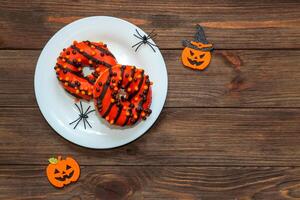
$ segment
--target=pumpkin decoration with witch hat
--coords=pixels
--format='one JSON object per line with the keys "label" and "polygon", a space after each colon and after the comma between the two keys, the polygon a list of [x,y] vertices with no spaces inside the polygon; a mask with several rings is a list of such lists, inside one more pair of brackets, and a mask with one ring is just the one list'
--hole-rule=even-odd
{"label": "pumpkin decoration with witch hat", "polygon": [[195,41],[191,41],[185,40],[182,41],[183,46],[185,47],[182,52],[182,62],[185,66],[193,69],[202,70],[206,68],[209,64],[211,59],[211,52],[213,49],[213,45],[211,44],[206,40],[203,28],[199,25],[197,25],[196,28],[197,30],[195,36]]}
{"label": "pumpkin decoration with witch hat", "polygon": [[59,155],[58,158],[51,158],[48,160],[50,163],[47,167],[47,171],[46,169],[48,179],[51,184],[56,187],[60,188],[64,187],[64,186],[77,181],[80,175],[80,168],[78,164],[73,158],[69,157],[65,158],[67,159],[62,159]]}

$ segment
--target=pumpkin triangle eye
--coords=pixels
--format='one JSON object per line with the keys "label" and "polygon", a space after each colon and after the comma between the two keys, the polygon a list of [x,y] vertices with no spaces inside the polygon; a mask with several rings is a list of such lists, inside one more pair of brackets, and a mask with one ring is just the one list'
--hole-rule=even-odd
{"label": "pumpkin triangle eye", "polygon": [[68,165],[66,165],[66,168],[67,170],[70,169],[72,168]]}
{"label": "pumpkin triangle eye", "polygon": [[190,49],[190,53],[192,57],[194,54]]}
{"label": "pumpkin triangle eye", "polygon": [[56,169],[55,168],[54,174],[56,174],[60,172]]}

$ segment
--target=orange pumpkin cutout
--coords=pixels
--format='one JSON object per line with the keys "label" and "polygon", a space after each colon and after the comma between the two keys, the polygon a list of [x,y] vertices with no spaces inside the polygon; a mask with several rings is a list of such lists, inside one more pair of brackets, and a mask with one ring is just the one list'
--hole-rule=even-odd
{"label": "orange pumpkin cutout", "polygon": [[65,159],[61,159],[61,156],[58,156],[58,159],[54,158],[50,158],[49,160],[50,164],[48,166],[46,171],[49,182],[54,186],[60,188],[64,187],[64,186],[77,181],[80,175],[80,168],[78,164],[73,158],[69,157]]}
{"label": "orange pumpkin cutout", "polygon": [[186,46],[185,47],[182,52],[182,57],[181,55],[183,65],[190,68],[194,69],[201,70],[205,69],[209,64],[211,60],[211,52],[213,49],[213,45],[208,43],[205,37],[204,31],[200,25],[197,25],[197,31],[195,37],[195,41],[190,41],[184,40],[183,42],[183,46]]}

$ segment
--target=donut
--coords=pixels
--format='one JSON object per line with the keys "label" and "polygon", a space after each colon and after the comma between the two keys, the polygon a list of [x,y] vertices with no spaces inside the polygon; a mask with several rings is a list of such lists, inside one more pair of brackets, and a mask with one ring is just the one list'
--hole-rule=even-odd
{"label": "donut", "polygon": [[141,119],[145,120],[151,113],[150,104],[151,106],[152,96],[151,83],[148,75],[145,74],[143,69],[139,69],[134,66],[122,65],[117,64],[113,67],[108,69],[101,74],[95,83],[93,92],[94,100],[95,107],[99,114],[103,118],[111,124],[121,126],[132,125],[141,120]]}
{"label": "donut", "polygon": [[[72,95],[77,98],[88,100],[92,99],[93,91],[93,86],[96,80],[101,74],[100,73],[113,66],[117,63],[115,58],[113,54],[108,50],[107,45],[100,42],[94,42],[86,41],[80,42],[74,41],[72,45],[61,52],[59,57],[57,58],[57,62],[54,68],[56,72],[57,77],[64,89]],[[90,74],[85,76],[83,72],[83,67],[89,67],[95,71]]]}

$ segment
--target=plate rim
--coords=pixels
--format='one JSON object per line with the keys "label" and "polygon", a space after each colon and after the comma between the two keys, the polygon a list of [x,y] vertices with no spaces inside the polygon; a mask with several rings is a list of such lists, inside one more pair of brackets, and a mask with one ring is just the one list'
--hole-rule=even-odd
{"label": "plate rim", "polygon": [[[42,55],[45,48],[49,46],[51,42],[55,39],[60,32],[62,32],[69,27],[81,21],[89,20],[95,18],[103,18],[120,21],[134,27],[139,29],[146,33],[145,31],[136,25],[123,19],[115,17],[109,16],[91,16],[87,17],[81,18],[80,19],[72,21],[73,22],[67,24],[54,33],[44,46],[40,53],[35,67],[34,78],[34,89],[36,101],[38,105],[40,113],[42,113],[42,115],[48,124],[54,132],[65,140],[71,143],[85,148],[98,150],[113,149],[117,148],[122,147],[133,142],[142,137],[155,125],[165,105],[168,94],[168,72],[166,64],[164,59],[161,53],[159,47],[157,52],[160,54],[158,54],[162,59],[162,60],[166,74],[166,91],[164,94],[162,106],[160,109],[156,118],[151,125],[140,134],[136,137],[134,137],[134,139],[127,141],[129,142],[118,144],[120,145],[113,145],[109,147],[89,146],[85,145],[69,139],[69,138],[59,132],[56,126],[53,126],[48,118],[46,117],[47,115],[45,110],[41,109],[42,100],[38,93],[37,88],[37,75],[38,67],[42,61]],[[156,43],[153,40],[154,44]]]}

